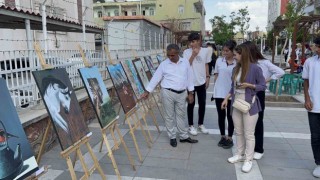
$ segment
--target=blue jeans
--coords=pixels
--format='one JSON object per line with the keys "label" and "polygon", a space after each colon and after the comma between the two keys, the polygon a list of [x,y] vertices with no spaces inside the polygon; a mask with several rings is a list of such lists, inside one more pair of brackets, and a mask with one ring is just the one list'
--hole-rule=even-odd
{"label": "blue jeans", "polygon": [[315,161],[316,164],[319,165],[320,165],[320,113],[316,113],[308,112],[309,123],[310,127],[311,137],[311,144]]}

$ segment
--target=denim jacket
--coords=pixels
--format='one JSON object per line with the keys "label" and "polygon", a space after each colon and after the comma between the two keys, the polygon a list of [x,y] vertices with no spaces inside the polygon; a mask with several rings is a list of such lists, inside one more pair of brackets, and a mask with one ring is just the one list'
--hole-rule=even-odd
{"label": "denim jacket", "polygon": [[[266,84],[265,78],[264,78],[262,70],[257,64],[251,63],[250,62],[249,71],[246,77],[245,82],[248,83],[255,85],[255,89],[247,88],[245,90],[245,101],[251,104],[252,103],[252,99],[256,94],[257,92],[261,91],[265,91],[267,87]],[[262,109],[259,100],[256,96],[255,101],[252,105],[251,109],[249,111],[250,116],[254,115],[261,111]],[[234,102],[235,95],[234,84],[234,80],[232,80],[232,83],[230,93],[232,97],[231,104],[231,116],[232,114],[233,108],[232,106]],[[234,70],[233,68],[233,74],[234,72],[235,68]]]}

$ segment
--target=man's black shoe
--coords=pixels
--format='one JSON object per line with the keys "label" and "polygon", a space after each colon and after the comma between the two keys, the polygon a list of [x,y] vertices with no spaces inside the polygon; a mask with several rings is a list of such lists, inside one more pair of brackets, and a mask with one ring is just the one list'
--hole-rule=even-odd
{"label": "man's black shoe", "polygon": [[227,140],[223,137],[222,136],[218,144],[219,147],[223,147],[225,144]]}
{"label": "man's black shoe", "polygon": [[173,147],[177,147],[177,140],[175,139],[170,139],[170,145]]}
{"label": "man's black shoe", "polygon": [[222,147],[225,149],[227,149],[231,148],[234,144],[233,145],[233,140],[231,139],[227,139],[229,140],[226,140]]}
{"label": "man's black shoe", "polygon": [[189,137],[186,139],[181,140],[180,138],[180,142],[183,143],[187,142],[188,143],[198,143],[198,140],[192,139]]}

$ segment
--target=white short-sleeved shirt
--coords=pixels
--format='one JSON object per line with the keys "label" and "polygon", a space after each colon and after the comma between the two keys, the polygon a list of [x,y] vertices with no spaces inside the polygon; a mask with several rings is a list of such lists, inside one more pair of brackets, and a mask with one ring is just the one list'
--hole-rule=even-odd
{"label": "white short-sleeved shirt", "polygon": [[[202,46],[198,54],[193,61],[191,66],[193,70],[194,76],[194,84],[195,86],[199,86],[205,84],[206,80],[206,64],[211,62],[211,58],[212,52],[207,48],[202,48]],[[192,49],[190,48],[188,49],[186,49],[183,53],[183,58],[184,58],[189,61],[190,58],[192,54]],[[211,52],[211,55],[210,53]]]}
{"label": "white short-sleeved shirt", "polygon": [[262,69],[263,75],[265,79],[269,79],[270,78],[275,80],[280,78],[281,77],[285,74],[285,71],[272,63],[271,61],[266,59],[263,59],[258,61],[258,66]]}
{"label": "white short-sleeved shirt", "polygon": [[309,81],[309,93],[311,101],[313,104],[313,108],[310,112],[316,113],[320,113],[320,57],[318,56],[315,56],[308,58],[304,64],[304,66],[302,74],[302,78],[304,79],[308,79]]}
{"label": "white short-sleeved shirt", "polygon": [[236,60],[234,59],[232,64],[229,64],[228,66],[226,59],[224,58],[218,58],[216,62],[215,71],[214,69],[214,74],[218,74],[218,76],[215,83],[214,90],[214,97],[217,98],[225,98],[229,92],[231,88],[231,86],[232,80],[231,80],[233,68],[236,66]]}

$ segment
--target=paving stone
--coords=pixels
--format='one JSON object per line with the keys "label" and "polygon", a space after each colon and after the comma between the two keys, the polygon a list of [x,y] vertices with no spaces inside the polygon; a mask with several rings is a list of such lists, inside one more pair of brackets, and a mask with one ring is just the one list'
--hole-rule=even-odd
{"label": "paving stone", "polygon": [[278,167],[289,168],[304,169],[308,169],[307,165],[300,159],[296,159],[280,158],[273,158],[269,157],[267,158],[263,157],[262,159],[258,160],[257,161],[259,165],[266,166],[271,166]]}
{"label": "paving stone", "polygon": [[147,166],[141,166],[143,167],[139,168],[136,174],[137,177],[145,177],[161,179],[170,179],[174,180],[176,179],[182,174],[186,172],[186,170],[174,168],[153,167]]}
{"label": "paving stone", "polygon": [[310,170],[304,169],[288,168],[269,166],[265,166],[261,165],[260,168],[262,175],[265,176],[265,175],[270,176],[282,177],[284,179],[294,178],[301,179],[310,179],[314,177],[312,177],[312,173]]}
{"label": "paving stone", "polygon": [[144,166],[157,167],[170,168],[183,169],[187,169],[188,160],[174,159],[160,158],[148,157],[144,160],[143,165]]}

